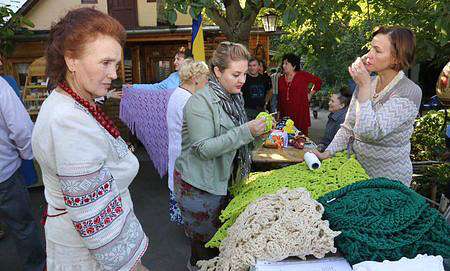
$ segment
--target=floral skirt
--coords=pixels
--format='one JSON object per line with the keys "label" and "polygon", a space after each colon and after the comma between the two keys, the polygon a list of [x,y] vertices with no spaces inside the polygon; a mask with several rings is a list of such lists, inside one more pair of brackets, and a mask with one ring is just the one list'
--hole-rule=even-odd
{"label": "floral skirt", "polygon": [[228,197],[226,196],[215,195],[199,189],[183,181],[180,174],[175,170],[174,177],[174,190],[177,202],[180,209],[186,235],[193,241],[202,242],[208,242],[216,232],[220,225],[219,217],[221,210],[225,207],[228,202]]}
{"label": "floral skirt", "polygon": [[181,214],[181,212],[176,199],[174,192],[169,190],[169,215],[170,221],[171,221],[179,225],[181,225],[183,224],[183,220]]}

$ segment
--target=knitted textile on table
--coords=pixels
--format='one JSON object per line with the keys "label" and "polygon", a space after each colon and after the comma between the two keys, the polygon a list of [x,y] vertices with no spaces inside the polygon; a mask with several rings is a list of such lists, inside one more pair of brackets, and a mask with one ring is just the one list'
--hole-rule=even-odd
{"label": "knitted textile on table", "polygon": [[337,153],[335,157],[323,161],[321,168],[313,171],[309,170],[305,163],[297,164],[279,169],[266,172],[252,173],[248,179],[231,188],[230,192],[234,197],[225,209],[221,212],[220,220],[225,223],[221,227],[207,244],[206,247],[219,247],[221,242],[227,236],[227,230],[250,203],[267,194],[273,194],[282,188],[294,189],[303,187],[309,191],[314,199],[316,199],[329,192],[340,188],[355,182],[368,179],[368,175],[354,157],[347,159],[346,153]]}
{"label": "knitted textile on table", "polygon": [[135,88],[124,88],[120,106],[120,118],[129,128],[143,144],[148,154],[159,174],[162,178],[167,173],[168,163],[168,132],[166,115],[168,102],[173,90],[155,90],[151,91]]}
{"label": "knitted textile on table", "polygon": [[239,215],[236,221],[228,230],[228,235],[222,242],[219,256],[207,261],[197,261],[201,271],[247,271],[249,267],[256,264],[256,260],[280,261],[291,256],[297,256],[305,261],[307,255],[313,255],[318,258],[323,258],[327,252],[336,252],[334,245],[334,238],[340,233],[330,230],[328,221],[321,220],[324,209],[322,205],[311,198],[310,192],[303,188],[292,190],[284,188],[275,194],[263,196],[247,207],[243,213]]}
{"label": "knitted textile on table", "polygon": [[325,208],[324,219],[329,220],[331,229],[343,232],[340,236],[336,238],[336,244],[339,250],[350,263],[354,264],[364,261],[371,261],[398,260],[403,257],[412,258],[419,254],[440,255],[445,258],[450,257],[450,227],[444,220],[437,210],[430,208],[423,197],[400,182],[381,178],[370,180],[353,184],[336,191],[328,193],[319,199]]}

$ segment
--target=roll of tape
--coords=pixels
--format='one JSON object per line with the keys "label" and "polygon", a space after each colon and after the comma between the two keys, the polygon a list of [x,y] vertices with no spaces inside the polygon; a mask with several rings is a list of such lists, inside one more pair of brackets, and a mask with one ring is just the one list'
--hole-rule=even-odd
{"label": "roll of tape", "polygon": [[320,160],[318,158],[314,153],[308,152],[304,154],[304,159],[307,165],[310,170],[314,170],[320,168],[321,164]]}

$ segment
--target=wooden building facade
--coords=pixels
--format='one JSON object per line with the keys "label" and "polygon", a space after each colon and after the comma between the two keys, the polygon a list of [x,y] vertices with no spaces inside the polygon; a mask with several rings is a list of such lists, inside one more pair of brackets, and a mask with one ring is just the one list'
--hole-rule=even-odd
{"label": "wooden building facade", "polygon": [[[109,14],[119,20],[125,27],[127,31],[127,40],[123,54],[123,62],[119,75],[126,83],[151,83],[161,81],[173,71],[173,57],[180,46],[191,47],[191,17],[186,14],[179,14],[175,26],[170,25],[157,13],[161,8],[160,1],[152,0],[71,0],[28,0],[18,12],[25,16],[35,24],[32,35],[28,36],[17,37],[13,54],[6,58],[4,65],[4,73],[13,75],[22,86],[25,80],[28,65],[36,59],[43,56],[48,36],[48,32],[52,24],[65,14],[68,10],[84,6],[90,6]],[[262,30],[252,31],[249,43],[249,51],[258,58],[269,62],[269,35]],[[204,26],[205,52],[208,60],[218,43],[227,39],[216,26]]]}

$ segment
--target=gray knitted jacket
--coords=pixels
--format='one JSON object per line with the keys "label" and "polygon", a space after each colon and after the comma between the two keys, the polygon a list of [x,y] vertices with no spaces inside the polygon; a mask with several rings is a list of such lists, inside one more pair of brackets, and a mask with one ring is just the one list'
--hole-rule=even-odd
{"label": "gray knitted jacket", "polygon": [[[419,110],[422,94],[420,87],[408,79],[401,70],[388,86],[377,95],[372,96],[373,98],[363,103],[357,101],[358,89],[354,93],[344,122],[327,149],[333,154],[350,146],[358,160],[371,178],[384,177],[400,181],[409,187],[412,177],[412,166],[410,158],[410,138],[412,134],[414,122]],[[373,77],[370,89],[374,95],[377,81],[377,77]]]}

